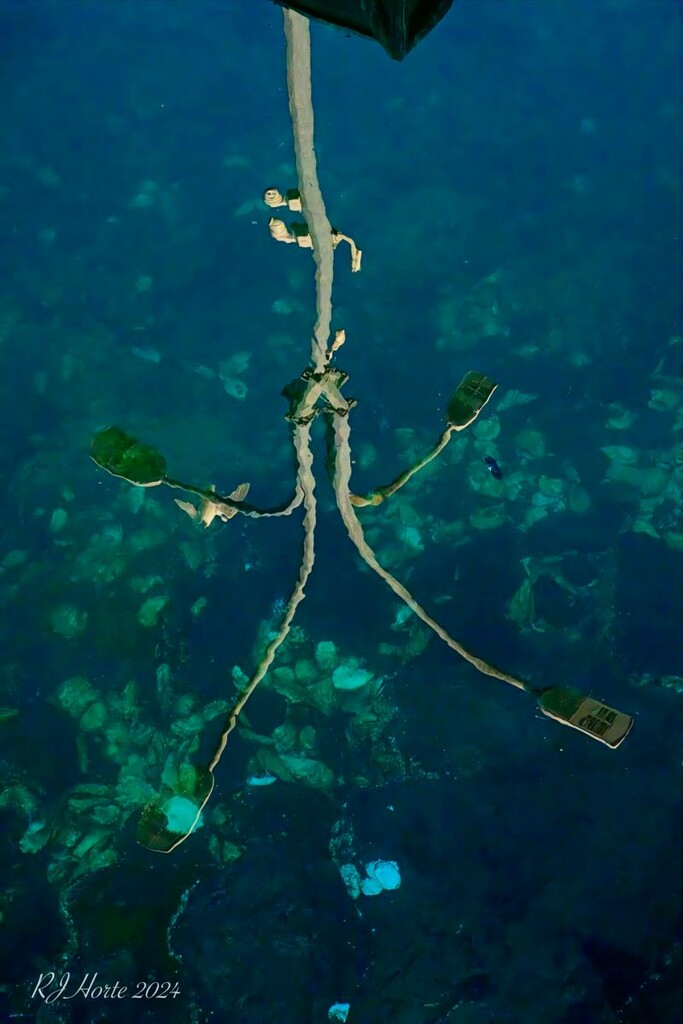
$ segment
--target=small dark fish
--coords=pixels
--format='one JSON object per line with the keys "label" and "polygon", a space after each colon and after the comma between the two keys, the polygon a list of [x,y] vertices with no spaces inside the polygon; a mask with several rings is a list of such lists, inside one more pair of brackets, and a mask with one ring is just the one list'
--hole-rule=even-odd
{"label": "small dark fish", "polygon": [[503,473],[496,460],[491,456],[485,456],[483,460],[492,475],[496,479],[502,479]]}

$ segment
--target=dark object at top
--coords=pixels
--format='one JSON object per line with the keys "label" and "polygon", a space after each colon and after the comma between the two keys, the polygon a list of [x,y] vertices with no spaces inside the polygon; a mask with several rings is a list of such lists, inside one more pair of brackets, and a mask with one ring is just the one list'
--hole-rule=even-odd
{"label": "dark object at top", "polygon": [[443,17],[451,7],[453,0],[272,0],[281,6],[289,8],[309,17],[379,41],[393,59],[402,60],[410,51]]}

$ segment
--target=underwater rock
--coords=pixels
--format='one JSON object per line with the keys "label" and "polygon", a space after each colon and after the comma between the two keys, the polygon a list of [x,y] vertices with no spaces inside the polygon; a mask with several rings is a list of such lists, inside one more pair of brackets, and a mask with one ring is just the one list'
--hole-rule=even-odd
{"label": "underwater rock", "polygon": [[545,501],[542,496],[534,495],[534,498],[541,497],[541,502],[534,502],[532,497],[533,504],[529,506],[525,512],[521,527],[523,530],[527,530],[541,520],[547,518],[548,514],[548,509]]}
{"label": "underwater rock", "polygon": [[566,506],[563,500],[549,497],[538,492],[532,496],[531,503],[532,507],[529,509],[524,521],[525,526],[529,526],[536,518],[534,512],[540,512],[538,518],[542,518],[549,513],[564,510]]}
{"label": "underwater rock", "polygon": [[129,581],[129,585],[132,590],[139,593],[145,594],[154,587],[164,582],[161,576],[155,575],[150,575],[142,577],[140,576],[131,577]]}
{"label": "underwater rock", "polygon": [[410,526],[418,528],[424,523],[424,516],[414,508],[406,498],[399,497],[395,507],[397,511],[401,524],[405,526]]}
{"label": "underwater rock", "polygon": [[384,890],[381,884],[377,879],[365,877],[361,882],[361,891],[364,896],[373,896],[378,895]]}
{"label": "underwater rock", "polygon": [[606,422],[606,428],[616,430],[625,430],[631,427],[637,418],[636,414],[628,410],[619,403],[611,403],[609,407],[610,411],[610,415]]}
{"label": "underwater rock", "polygon": [[642,515],[635,518],[630,527],[631,531],[635,533],[644,533],[656,539],[660,539],[660,535],[653,525],[651,520]]}
{"label": "underwater rock", "polygon": [[273,671],[268,685],[290,703],[297,703],[308,700],[311,696],[305,685],[296,677],[294,671],[288,666],[280,666]]}
{"label": "underwater rock", "polygon": [[665,689],[669,689],[678,694],[683,696],[683,677],[675,675],[669,675],[663,677],[659,680],[659,684]]}
{"label": "underwater rock", "polygon": [[683,552],[683,532],[676,532],[669,530],[667,530],[662,532],[662,538],[669,547],[676,551]]}
{"label": "underwater rock", "polygon": [[292,314],[296,311],[296,307],[288,298],[281,298],[275,300],[272,304],[271,308],[274,313],[283,316],[287,316]]}
{"label": "underwater rock", "polygon": [[5,785],[4,788],[0,788],[0,808],[13,808],[19,811],[30,821],[34,819],[36,815],[38,806],[38,799],[28,787],[22,783],[18,783],[11,785]]}
{"label": "underwater rock", "polygon": [[317,745],[317,736],[315,728],[311,725],[307,725],[302,728],[299,734],[299,744],[302,751],[309,753],[315,749]]}
{"label": "underwater rock", "polygon": [[529,629],[534,618],[535,609],[532,579],[526,578],[508,602],[507,611],[508,617],[521,629]]}
{"label": "underwater rock", "polygon": [[56,699],[58,703],[66,712],[74,717],[80,717],[88,706],[94,702],[99,695],[97,691],[85,677],[71,677],[60,685],[56,693]]}
{"label": "underwater rock", "polygon": [[238,378],[231,377],[223,378],[224,390],[230,396],[240,401],[245,400],[248,393],[248,388],[246,384]]}
{"label": "underwater rock", "polygon": [[163,662],[157,666],[155,673],[156,689],[160,697],[172,688],[172,674],[170,664]]}
{"label": "underwater rock", "polygon": [[140,625],[146,628],[151,628],[156,625],[159,614],[169,602],[169,597],[165,595],[157,595],[146,600],[138,611],[137,619]]}
{"label": "underwater rock", "polygon": [[3,569],[10,569],[18,566],[22,564],[27,560],[28,556],[25,551],[18,549],[14,549],[4,556],[0,564]]}
{"label": "underwater rock", "polygon": [[424,552],[424,546],[420,531],[417,526],[411,525],[401,525],[398,530],[398,538],[406,552],[417,554]]}
{"label": "underwater rock", "polygon": [[347,1021],[350,1008],[350,1003],[333,1003],[328,1010],[328,1021],[332,1024],[343,1024]]}
{"label": "underwater rock", "polygon": [[122,575],[126,568],[127,562],[125,550],[116,538],[120,528],[112,524],[107,524],[101,534],[95,534],[91,539],[87,547],[79,552],[72,566],[71,578],[73,582],[84,582],[90,584],[102,585],[110,583]]}
{"label": "underwater rock", "polygon": [[269,774],[273,774],[284,782],[300,782],[317,789],[328,791],[335,786],[336,780],[332,771],[323,763],[314,759],[297,754],[289,753],[279,753],[270,748],[264,747],[259,752],[256,759],[260,766]]}
{"label": "underwater rock", "polygon": [[507,499],[514,502],[521,498],[526,500],[532,493],[535,486],[535,479],[533,475],[525,470],[514,470],[511,472],[507,472],[505,476],[505,485],[500,487],[499,494],[504,494]]}
{"label": "underwater rock", "polygon": [[488,530],[498,528],[507,522],[507,515],[504,504],[493,505],[479,510],[468,517],[471,524],[476,530]]}
{"label": "underwater rock", "polygon": [[324,671],[332,671],[338,663],[339,659],[336,645],[331,641],[321,641],[316,645],[315,652],[315,661],[319,668]]}
{"label": "underwater rock", "polygon": [[436,306],[435,317],[438,335],[436,344],[439,350],[456,349],[462,351],[481,344],[482,338],[496,338],[507,337],[511,330],[501,311],[500,290],[500,272],[496,271],[475,283],[467,292],[461,295],[446,294]]}
{"label": "underwater rock", "polygon": [[52,513],[49,525],[49,529],[52,534],[56,534],[62,531],[66,524],[68,518],[68,514],[64,508],[56,508]]}
{"label": "underwater rock", "polygon": [[233,216],[238,217],[244,217],[250,215],[252,215],[261,210],[261,200],[253,199],[247,199],[237,206],[233,211]]}
{"label": "underwater rock", "polygon": [[656,411],[667,412],[677,409],[680,403],[680,398],[678,392],[672,389],[652,389],[650,393],[650,398],[648,402],[648,407]]}
{"label": "underwater rock", "polygon": [[396,605],[396,613],[393,621],[390,626],[390,629],[397,631],[402,629],[408,622],[414,614],[411,608],[403,603]]}
{"label": "underwater rock", "polygon": [[[109,760],[121,765],[127,762],[132,741],[131,728],[123,722],[112,722],[105,731],[104,756]],[[92,719],[81,726],[86,730],[97,731],[104,723],[97,720],[97,712],[93,711]],[[143,737],[149,742],[152,738],[148,732],[146,738],[143,729]],[[99,705],[93,705],[94,710]]]}
{"label": "underwater rock", "polygon": [[110,791],[109,785],[100,783],[81,783],[74,786],[71,790],[71,797],[69,803],[74,799],[79,799],[84,797],[97,798],[108,798]]}
{"label": "underwater rock", "polygon": [[393,861],[376,860],[365,864],[366,877],[361,882],[361,890],[364,895],[369,896],[379,895],[382,891],[392,891],[398,889],[402,883],[398,864]]}
{"label": "underwater rock", "polygon": [[138,191],[128,204],[131,208],[138,209],[144,209],[153,206],[157,200],[159,187],[155,181],[147,180],[141,183],[138,187]]}
{"label": "underwater rock", "polygon": [[290,719],[283,722],[274,729],[271,737],[278,754],[283,753],[290,753],[297,750],[298,732],[297,725]]}
{"label": "underwater rock", "polygon": [[240,666],[234,665],[231,671],[232,682],[237,689],[241,691],[249,684],[249,676],[244,672]]}
{"label": "underwater rock", "polygon": [[[147,274],[140,274],[135,281],[135,290],[139,295],[150,291],[153,285],[153,278]],[[153,361],[158,362],[161,357],[159,355],[159,359],[154,359]]]}
{"label": "underwater rock", "polygon": [[186,564],[190,570],[195,571],[201,566],[204,553],[200,544],[193,541],[183,541],[179,546],[181,553]]}
{"label": "underwater rock", "polygon": [[426,649],[433,637],[433,632],[421,622],[413,619],[408,628],[408,639],[400,654],[402,663],[406,664],[410,661],[420,656]]}
{"label": "underwater rock", "polygon": [[207,606],[208,600],[205,596],[201,596],[192,604],[190,610],[192,617],[196,619],[200,616]]}
{"label": "underwater rock", "polygon": [[377,455],[377,449],[371,443],[365,442],[360,445],[356,459],[357,465],[362,469],[368,468],[376,461]]}
{"label": "underwater rock", "polygon": [[219,366],[219,376],[224,379],[231,377],[238,377],[247,371],[251,358],[251,353],[245,350],[241,350],[233,354],[227,359],[220,361]]}
{"label": "underwater rock", "polygon": [[514,440],[517,451],[522,457],[529,460],[541,458],[546,454],[546,447],[545,440],[540,431],[530,428],[526,428],[516,435]]}
{"label": "underwater rock", "polygon": [[183,368],[204,378],[211,380],[216,377],[216,371],[201,363],[195,362],[182,361]]}
{"label": "underwater rock", "polygon": [[669,484],[669,473],[663,468],[656,466],[649,466],[640,471],[639,482],[640,493],[645,497],[652,496],[657,496],[663,493],[667,488]]}
{"label": "underwater rock", "polygon": [[92,809],[91,816],[93,821],[97,824],[108,826],[118,826],[122,818],[122,811],[117,805],[101,805]]}
{"label": "underwater rock", "polygon": [[636,465],[639,459],[638,453],[634,449],[624,446],[618,445],[602,446],[599,450],[603,452],[612,463],[616,463],[620,465]]}
{"label": "underwater rock", "polygon": [[301,659],[294,665],[294,675],[297,682],[306,685],[314,682],[317,676],[317,670],[316,665],[311,659]]}
{"label": "underwater rock", "polygon": [[294,670],[287,666],[279,666],[271,671],[276,690],[280,686],[286,688],[291,686],[295,680]]}
{"label": "underwater rock", "polygon": [[26,831],[19,841],[19,847],[23,853],[35,853],[42,849],[50,838],[50,831],[46,826],[45,822],[37,820],[30,823],[27,828]]}
{"label": "underwater rock", "polygon": [[106,708],[104,704],[100,702],[95,702],[85,711],[80,720],[80,725],[83,730],[89,732],[96,731],[102,727],[106,719]]}
{"label": "underwater rock", "polygon": [[384,890],[394,890],[400,887],[401,883],[401,878],[399,868],[397,863],[393,861],[376,860],[365,865],[365,869],[368,876],[377,880]]}
{"label": "underwater rock", "polygon": [[[123,542],[123,528],[121,523],[115,522],[111,522],[104,525],[100,533],[93,538],[93,542],[101,544],[104,547],[117,547]],[[142,490],[142,488],[135,488],[135,490]]]}
{"label": "underwater rock", "polygon": [[83,836],[73,849],[73,854],[76,858],[81,859],[92,853],[93,850],[101,844],[107,843],[110,839],[110,833],[104,829],[94,829],[93,831]]}
{"label": "underwater rock", "polygon": [[352,899],[357,899],[361,894],[361,877],[360,873],[354,864],[348,863],[339,866],[339,870],[340,874],[348,893]]}
{"label": "underwater rock", "polygon": [[156,789],[142,777],[144,766],[139,766],[136,761],[131,765],[130,761],[122,766],[116,786],[115,798],[118,805],[126,816],[136,809],[144,806],[157,797]]}
{"label": "underwater rock", "polygon": [[541,475],[538,484],[540,494],[546,497],[554,500],[559,498],[563,495],[565,485],[563,480],[558,478],[552,478],[545,475]]}
{"label": "underwater rock", "polygon": [[517,405],[524,405],[536,400],[537,394],[519,392],[520,390],[512,389],[506,392],[498,403],[497,407],[498,413]]}
{"label": "underwater rock", "polygon": [[532,497],[531,502],[533,506],[544,508],[548,510],[562,510],[566,507],[563,499],[564,483],[560,480],[542,476],[539,480],[539,489]]}
{"label": "underwater rock", "polygon": [[204,722],[202,714],[195,712],[187,717],[174,721],[170,728],[172,734],[181,738],[188,739],[199,734],[201,732]]}
{"label": "underwater rock", "polygon": [[394,429],[393,433],[399,450],[400,457],[408,463],[414,463],[420,456],[420,444],[413,427],[399,427]]}
{"label": "underwater rock", "polygon": [[49,623],[53,632],[67,639],[72,639],[82,634],[86,627],[88,618],[87,612],[71,604],[63,603],[55,607],[51,612],[49,618]]}
{"label": "underwater rock", "polygon": [[494,414],[489,416],[485,419],[479,419],[475,424],[473,428],[474,435],[479,439],[489,441],[495,439],[500,434],[501,425],[498,416]]}
{"label": "underwater rock", "polygon": [[296,676],[294,669],[288,666],[279,666],[271,672],[271,679],[270,686],[289,702],[296,703],[304,701],[310,698],[310,693],[307,689],[306,685]]}
{"label": "underwater rock", "polygon": [[129,542],[132,551],[139,552],[152,549],[165,543],[167,539],[167,535],[165,531],[159,528],[148,527],[131,534]]}
{"label": "underwater rock", "polygon": [[162,356],[158,349],[151,346],[137,346],[131,345],[131,352],[138,358],[146,362],[154,364],[160,363]]}
{"label": "underwater rock", "polygon": [[247,156],[243,154],[232,154],[222,159],[221,166],[226,169],[241,168],[247,168],[251,166],[251,159]]}
{"label": "underwater rock", "polygon": [[125,503],[129,511],[134,514],[138,513],[144,504],[147,492],[145,488],[139,487],[130,487],[125,493]]}
{"label": "underwater rock", "polygon": [[184,717],[190,714],[193,710],[196,704],[196,700],[194,696],[186,693],[178,696],[175,707],[175,715],[178,717]]}
{"label": "underwater rock", "polygon": [[367,670],[359,667],[350,662],[338,667],[334,672],[332,678],[332,682],[335,689],[347,691],[359,689],[367,685],[373,679],[373,674]]}
{"label": "underwater rock", "polygon": [[216,862],[222,866],[227,866],[240,858],[245,851],[245,847],[234,843],[229,840],[221,840],[217,835],[213,835],[209,840],[208,847],[210,853]]}
{"label": "underwater rock", "polygon": [[[109,698],[110,707],[117,712],[127,721],[131,721],[137,718],[139,710],[138,688],[135,680],[131,679],[124,686],[120,695],[114,695]],[[160,684],[160,680],[164,677],[164,670],[169,670],[168,665],[158,665],[155,675],[157,686],[158,688]]]}
{"label": "underwater rock", "polygon": [[613,461],[609,465],[604,479],[606,483],[621,484],[640,492],[645,497],[658,495],[666,488],[669,482],[669,474],[663,469],[657,466],[640,467],[636,465],[624,463],[620,461]]}
{"label": "underwater rock", "polygon": [[258,788],[269,786],[278,781],[277,780],[276,776],[268,773],[260,773],[258,774],[251,774],[247,776],[246,783],[249,786]]}
{"label": "underwater rock", "polygon": [[567,500],[567,506],[570,511],[577,514],[583,514],[591,507],[591,499],[590,494],[583,487],[578,484],[574,484],[568,489]]}

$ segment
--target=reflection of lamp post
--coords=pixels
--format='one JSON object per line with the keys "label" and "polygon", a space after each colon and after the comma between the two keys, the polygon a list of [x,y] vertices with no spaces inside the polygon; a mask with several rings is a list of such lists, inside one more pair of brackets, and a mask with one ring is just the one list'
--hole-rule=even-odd
{"label": "reflection of lamp post", "polygon": [[363,560],[433,632],[481,673],[492,676],[535,695],[544,714],[573,727],[615,748],[626,737],[633,719],[575,691],[557,688],[535,688],[470,653],[425,611],[403,584],[381,565],[365,537],[355,508],[380,505],[443,451],[454,433],[470,426],[498,386],[481,372],[467,372],[447,406],[447,427],[431,451],[403,472],[393,483],[380,487],[365,497],[354,495],[350,490],[351,460],[349,412],[356,403],[341,392],[349,376],[330,362],[345,339],[344,331],[338,331],[330,343],[334,249],[342,238],[351,243],[352,269],[360,269],[360,252],[353,242],[330,227],[318,181],[313,136],[313,111],[310,87],[310,41],[308,19],[287,9],[284,14],[287,49],[287,77],[299,187],[283,194],[271,188],[264,195],[269,207],[284,205],[303,213],[305,220],[299,236],[278,239],[292,242],[304,237],[316,264],[316,320],[312,337],[310,365],[283,392],[291,404],[286,418],[290,422],[297,469],[295,493],[287,503],[274,509],[258,509],[245,500],[249,485],[242,484],[228,496],[169,478],[164,457],[115,426],[95,434],[90,454],[102,468],[139,486],[165,485],[192,493],[201,499],[200,507],[175,499],[182,509],[208,526],[217,518],[225,522],[238,513],[252,517],[288,515],[303,504],[303,548],[298,578],[282,614],[279,628],[271,637],[250,679],[229,713],[215,751],[205,771],[185,765],[177,772],[184,785],[162,785],[163,792],[143,810],[138,836],[141,843],[158,852],[171,852],[191,834],[214,787],[214,772],[244,706],[269,669],[277,651],[288,634],[314,563],[314,535],[316,523],[315,482],[310,437],[312,423],[322,411],[327,423],[328,464],[338,508],[350,538]]}

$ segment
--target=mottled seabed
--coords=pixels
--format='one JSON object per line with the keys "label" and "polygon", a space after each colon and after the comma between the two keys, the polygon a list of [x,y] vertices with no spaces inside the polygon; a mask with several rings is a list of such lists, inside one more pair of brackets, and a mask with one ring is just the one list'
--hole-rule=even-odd
{"label": "mottled seabed", "polygon": [[312,430],[319,504],[315,570],[292,632],[231,737],[198,830],[169,857],[135,844],[140,811],[164,786],[181,800],[210,756],[225,717],[277,626],[299,566],[300,515],[260,521],[239,516],[203,527],[162,488],[135,488],[100,471],[88,457],[91,435],[113,422],[165,453],[171,475],[226,494],[245,481],[257,506],[286,502],[294,479],[282,388],[306,367],[314,306],[311,252],[271,241],[263,188],[295,185],[280,10],[254,0],[215,4],[58,3],[0,3],[0,452],[3,528],[0,550],[0,828],[0,1007],[3,1019],[49,1022],[152,1021],[306,1024],[348,1017],[349,1024],[674,1024],[681,1001],[681,727],[683,723],[683,319],[681,313],[681,36],[676,5],[664,2],[457,3],[439,28],[400,66],[373,45],[315,25],[312,32],[319,173],[331,221],[364,247],[362,273],[351,275],[346,250],[337,251],[333,326],[348,336],[336,359],[350,375],[354,489],[367,494],[425,453],[442,431],[448,398],[467,369],[482,370],[500,385],[477,421],[392,499],[358,513],[380,559],[466,647],[537,686],[575,686],[636,717],[635,729],[616,752],[539,714],[531,697],[477,673],[432,635],[358,559],[336,514],[319,423]]}

